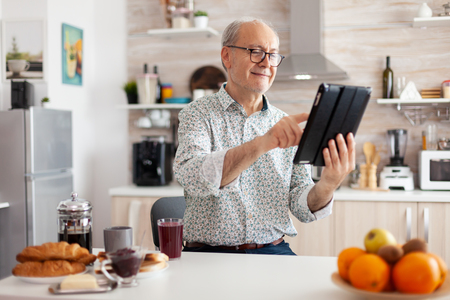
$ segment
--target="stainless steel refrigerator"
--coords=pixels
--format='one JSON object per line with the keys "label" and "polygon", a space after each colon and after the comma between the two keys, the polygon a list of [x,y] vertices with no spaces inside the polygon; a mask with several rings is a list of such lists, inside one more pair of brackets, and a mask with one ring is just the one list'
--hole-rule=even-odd
{"label": "stainless steel refrigerator", "polygon": [[61,200],[68,199],[73,189],[72,160],[72,116],[71,111],[48,109],[37,107],[31,107],[27,109],[15,109],[8,111],[0,111],[0,279],[11,275],[11,270],[16,264],[15,256],[26,246],[37,245],[47,242],[54,242],[58,241],[57,230],[57,206]]}

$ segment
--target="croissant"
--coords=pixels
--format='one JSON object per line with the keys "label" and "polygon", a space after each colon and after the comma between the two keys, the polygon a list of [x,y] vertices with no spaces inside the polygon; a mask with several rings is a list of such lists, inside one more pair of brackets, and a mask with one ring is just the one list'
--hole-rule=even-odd
{"label": "croissant", "polygon": [[30,246],[23,249],[21,253],[17,254],[16,259],[19,262],[38,261],[57,260],[61,260],[74,261],[81,262],[85,264],[90,264],[96,260],[96,256],[92,254],[85,248],[80,247],[78,243],[70,244],[70,245],[66,242],[62,241],[57,243],[48,242],[50,243],[45,243],[39,246]]}
{"label": "croissant", "polygon": [[85,265],[79,262],[70,262],[63,260],[54,260],[50,261],[46,261],[42,262],[32,261],[21,263],[15,266],[12,271],[13,275],[17,276],[28,277],[53,277],[62,276],[79,273],[85,271]]}

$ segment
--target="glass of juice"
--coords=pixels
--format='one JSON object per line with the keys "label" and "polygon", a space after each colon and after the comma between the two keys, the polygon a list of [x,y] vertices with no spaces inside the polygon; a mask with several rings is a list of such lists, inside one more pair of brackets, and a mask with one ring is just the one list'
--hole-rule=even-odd
{"label": "glass of juice", "polygon": [[181,258],[182,245],[183,225],[183,219],[173,218],[165,218],[157,220],[159,239],[160,249],[162,253],[166,254],[169,258],[169,260],[173,260]]}

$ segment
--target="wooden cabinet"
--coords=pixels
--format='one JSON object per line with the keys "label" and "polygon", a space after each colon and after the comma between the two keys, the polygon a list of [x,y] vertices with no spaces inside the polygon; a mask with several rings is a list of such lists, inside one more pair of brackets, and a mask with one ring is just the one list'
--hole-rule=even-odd
{"label": "wooden cabinet", "polygon": [[334,243],[335,237],[333,233],[334,221],[335,214],[332,215],[320,220],[309,223],[302,223],[292,215],[290,215],[298,234],[295,238],[285,236],[285,241],[289,243],[291,248],[296,255],[321,256],[334,256]]}
{"label": "wooden cabinet", "polygon": [[427,203],[423,202],[418,204],[418,237],[425,239],[428,243],[428,250],[442,257],[449,266],[450,264],[450,239],[447,238],[450,227],[450,203]]}
{"label": "wooden cabinet", "polygon": [[151,227],[150,216],[150,210],[153,205],[160,197],[140,197],[118,196],[112,196],[111,203],[112,226],[133,226],[133,244],[139,245],[145,230],[143,246],[151,250],[155,250],[155,249]]}
{"label": "wooden cabinet", "polygon": [[370,229],[378,227],[389,230],[396,238],[398,243],[402,244],[412,237],[417,237],[417,202],[393,202],[371,201],[335,201],[335,208],[335,251],[334,255],[336,256],[344,249],[353,246],[359,247],[364,249],[364,237]]}
{"label": "wooden cabinet", "polygon": [[[290,215],[298,234],[295,238],[285,237],[286,242],[290,244],[291,248],[297,255],[320,256],[337,256],[343,249],[354,246],[364,248],[364,237],[370,229],[378,227],[386,229],[393,233],[399,243],[403,244],[410,239],[418,237],[427,240],[429,251],[438,254],[450,265],[450,239],[446,239],[446,234],[450,229],[450,203],[390,201],[354,201],[340,200],[334,202],[333,214],[321,220],[309,223],[302,223]],[[145,230],[144,246],[151,250],[155,250],[154,246],[150,220],[150,211],[152,206],[160,197],[124,196],[112,196],[112,226],[132,226],[134,243],[139,244]]]}

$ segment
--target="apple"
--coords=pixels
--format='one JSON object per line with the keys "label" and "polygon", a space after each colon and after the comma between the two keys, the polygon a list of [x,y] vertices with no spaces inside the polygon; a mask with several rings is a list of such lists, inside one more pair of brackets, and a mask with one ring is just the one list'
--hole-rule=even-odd
{"label": "apple", "polygon": [[378,251],[380,247],[387,245],[397,245],[397,242],[394,236],[388,231],[384,229],[380,228],[374,228],[367,233],[364,240],[364,244],[367,252],[376,254]]}

